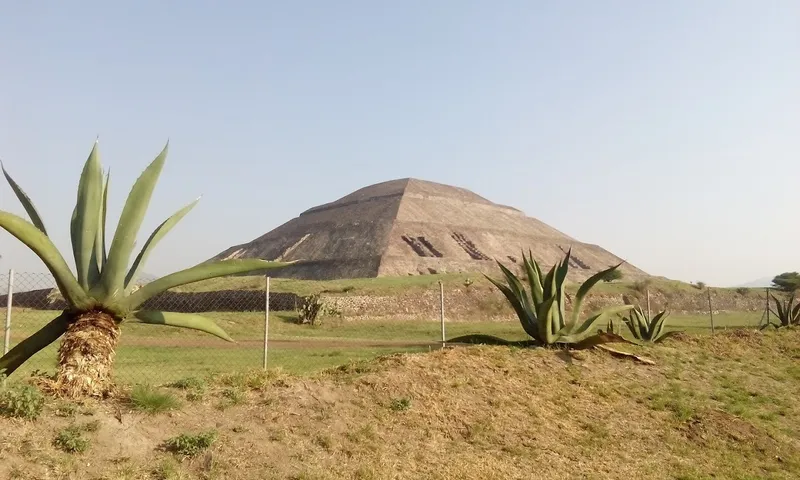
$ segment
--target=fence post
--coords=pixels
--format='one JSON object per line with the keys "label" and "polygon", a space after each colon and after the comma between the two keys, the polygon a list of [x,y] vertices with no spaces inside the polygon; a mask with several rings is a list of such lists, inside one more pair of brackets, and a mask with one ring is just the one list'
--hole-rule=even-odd
{"label": "fence post", "polygon": [[767,326],[769,326],[771,322],[770,313],[771,315],[770,306],[770,288],[766,286],[766,308]]}
{"label": "fence post", "polygon": [[711,332],[713,336],[715,330],[714,325],[714,319],[712,302],[711,297],[711,290],[709,287],[707,290],[708,299],[709,311],[710,314]]}
{"label": "fence post", "polygon": [[444,315],[444,295],[443,284],[441,280],[439,281],[440,293],[440,312],[441,334],[442,348],[444,348],[446,343],[446,337]]}
{"label": "fence post", "polygon": [[12,307],[13,303],[12,299],[13,295],[14,275],[14,270],[10,268],[9,272],[7,296],[7,306],[5,322],[3,354],[4,355],[9,352],[11,339],[11,329]]}
{"label": "fence post", "polygon": [[268,346],[269,317],[270,309],[269,301],[270,293],[270,277],[266,275],[265,298],[264,337],[263,352],[263,368],[266,372],[267,368]]}

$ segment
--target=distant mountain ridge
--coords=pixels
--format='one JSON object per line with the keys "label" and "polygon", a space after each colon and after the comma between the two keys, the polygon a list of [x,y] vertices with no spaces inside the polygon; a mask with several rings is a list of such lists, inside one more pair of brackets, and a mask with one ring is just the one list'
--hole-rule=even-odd
{"label": "distant mountain ridge", "polygon": [[764,288],[772,286],[772,279],[775,277],[765,277],[758,279],[742,284],[736,286],[736,287],[757,288]]}

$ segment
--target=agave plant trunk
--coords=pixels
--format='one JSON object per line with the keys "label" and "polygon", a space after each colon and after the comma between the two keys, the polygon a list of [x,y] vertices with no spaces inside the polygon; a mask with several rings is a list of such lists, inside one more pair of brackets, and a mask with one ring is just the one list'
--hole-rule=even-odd
{"label": "agave plant trunk", "polygon": [[55,391],[66,397],[75,398],[88,396],[103,397],[110,391],[112,366],[120,334],[118,323],[112,315],[102,311],[90,311],[79,314],[70,324],[63,338],[58,355],[58,371],[55,383]]}

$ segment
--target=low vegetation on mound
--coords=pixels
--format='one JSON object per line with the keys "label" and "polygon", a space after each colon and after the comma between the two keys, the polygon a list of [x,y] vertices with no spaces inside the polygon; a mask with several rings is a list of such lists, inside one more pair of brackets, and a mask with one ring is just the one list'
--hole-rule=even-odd
{"label": "low vegetation on mound", "polygon": [[[328,294],[387,295],[401,294],[405,292],[428,291],[437,288],[440,281],[449,289],[455,288],[484,291],[489,291],[493,289],[492,285],[483,275],[474,273],[456,273],[390,277],[344,279],[321,281],[284,278],[271,278],[270,287],[271,292],[295,293],[299,295]],[[700,290],[697,285],[659,277],[651,277],[646,279],[636,280],[623,279],[600,283],[596,288],[597,294],[612,294],[643,293],[647,290],[671,294],[695,294]],[[264,290],[266,279],[262,276],[233,276],[198,282],[173,289],[180,292],[208,292],[230,290]],[[717,290],[734,292],[744,296],[763,294],[763,289],[733,288],[723,288]],[[567,282],[567,291],[572,293],[577,290],[578,284],[574,282]]]}
{"label": "low vegetation on mound", "polygon": [[790,328],[773,331],[732,330],[712,336],[676,335],[647,348],[630,345],[619,347],[646,357],[647,363],[595,349],[569,351],[561,349],[469,346],[416,354],[401,354],[339,367],[308,378],[272,371],[194,378],[122,392],[106,402],[42,399],[19,381],[9,383],[0,398],[13,406],[0,405],[0,478],[193,479],[473,478],[478,479],[551,478],[646,479],[791,479],[800,477],[800,330]]}

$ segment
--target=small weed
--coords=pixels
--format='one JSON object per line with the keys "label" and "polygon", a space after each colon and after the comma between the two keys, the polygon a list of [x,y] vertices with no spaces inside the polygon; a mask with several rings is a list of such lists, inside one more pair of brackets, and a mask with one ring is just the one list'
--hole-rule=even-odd
{"label": "small weed", "polygon": [[171,387],[187,391],[186,395],[186,399],[191,402],[201,401],[203,398],[208,386],[205,380],[197,377],[187,377],[176,381],[169,385]]}
{"label": "small weed", "polygon": [[204,394],[201,392],[190,392],[186,394],[186,399],[191,402],[195,402],[200,401],[204,398]]}
{"label": "small weed", "polygon": [[411,400],[407,398],[403,397],[404,398],[393,399],[390,405],[391,410],[398,412],[408,410],[411,406]]}
{"label": "small weed", "polygon": [[334,351],[326,352],[312,353],[311,356],[316,357],[339,357],[344,355],[344,353],[340,351]]}
{"label": "small weed", "polygon": [[227,399],[231,405],[238,405],[244,403],[246,399],[246,392],[243,391],[237,388],[227,388],[221,392],[222,396]]}
{"label": "small weed", "polygon": [[180,379],[167,386],[183,390],[199,391],[201,392],[206,390],[207,384],[203,379],[195,377],[189,377]]}
{"label": "small weed", "polygon": [[330,373],[349,374],[360,374],[369,373],[375,370],[376,366],[374,362],[372,362],[361,360],[351,361],[350,363],[344,364],[329,370]]}
{"label": "small weed", "polygon": [[67,427],[58,432],[53,442],[55,447],[67,453],[83,453],[88,449],[90,444],[89,440],[83,437],[83,429],[75,425]]}
{"label": "small weed", "polygon": [[253,370],[249,371],[232,374],[225,374],[218,377],[218,382],[224,386],[236,388],[243,390],[259,390],[267,387],[282,376],[282,372],[278,370],[260,371],[262,370]]}
{"label": "small weed", "polygon": [[331,436],[326,434],[320,434],[315,437],[314,442],[317,445],[321,447],[327,451],[331,451],[333,447],[333,440]]}
{"label": "small weed", "polygon": [[174,458],[169,457],[164,459],[151,471],[151,475],[154,480],[178,480],[182,478],[179,465]]}
{"label": "small weed", "polygon": [[97,431],[99,430],[101,425],[99,420],[94,420],[84,424],[80,427],[83,431],[92,433]]}
{"label": "small weed", "polygon": [[136,385],[133,389],[130,396],[130,401],[134,408],[152,414],[160,413],[166,411],[176,409],[180,406],[178,399],[170,393],[158,391],[157,389],[149,385]]}
{"label": "small weed", "polygon": [[40,415],[45,402],[44,397],[38,389],[31,385],[18,383],[0,387],[0,415],[8,417],[19,418],[34,420]]}
{"label": "small weed", "polygon": [[64,402],[57,405],[54,411],[54,415],[58,417],[72,417],[76,415],[78,408],[76,404],[68,402]]}
{"label": "small weed", "polygon": [[208,449],[217,439],[217,434],[214,430],[193,435],[189,434],[183,434],[166,440],[164,445],[167,450],[180,455],[189,456],[194,456]]}

